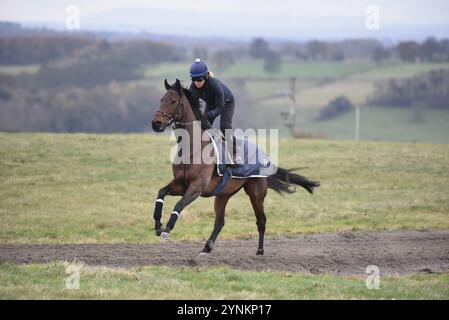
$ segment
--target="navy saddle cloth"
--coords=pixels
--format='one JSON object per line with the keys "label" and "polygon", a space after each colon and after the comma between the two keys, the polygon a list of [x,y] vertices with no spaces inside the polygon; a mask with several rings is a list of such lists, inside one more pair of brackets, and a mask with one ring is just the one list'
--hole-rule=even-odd
{"label": "navy saddle cloth", "polygon": [[255,144],[245,139],[243,140],[237,139],[236,143],[240,145],[237,148],[241,161],[232,167],[227,166],[234,163],[225,145],[225,140],[220,130],[210,129],[207,132],[211,138],[213,145],[216,158],[217,170],[217,174],[220,176],[228,175],[233,178],[263,177],[267,177],[275,173],[276,168],[261,148]]}

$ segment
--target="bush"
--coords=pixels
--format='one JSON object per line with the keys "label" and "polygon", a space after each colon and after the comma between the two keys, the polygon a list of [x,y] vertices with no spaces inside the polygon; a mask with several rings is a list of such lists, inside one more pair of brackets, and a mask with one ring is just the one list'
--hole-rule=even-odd
{"label": "bush", "polygon": [[347,98],[343,96],[341,96],[331,101],[326,107],[322,109],[318,117],[314,120],[319,121],[323,121],[332,119],[337,117],[341,115],[354,109],[354,106],[352,102]]}
{"label": "bush", "polygon": [[264,60],[264,70],[270,73],[279,73],[281,69],[281,59],[279,54],[274,51],[270,51],[266,53]]}

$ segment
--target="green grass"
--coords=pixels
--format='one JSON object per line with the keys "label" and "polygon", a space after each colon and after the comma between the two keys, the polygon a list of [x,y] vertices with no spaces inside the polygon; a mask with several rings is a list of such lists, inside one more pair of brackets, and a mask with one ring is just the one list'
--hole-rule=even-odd
{"label": "green grass", "polygon": [[189,75],[188,71],[190,66],[188,63],[159,63],[161,64],[154,65],[154,64],[142,66],[143,73],[146,78],[157,78],[162,80],[167,77],[170,83],[174,82],[175,78],[183,79],[187,80]]}
{"label": "green grass", "polygon": [[80,272],[79,289],[66,289],[65,280],[70,274],[65,273],[67,263],[60,262],[51,264],[19,265],[4,264],[0,265],[0,299],[251,299],[255,300],[276,299],[449,299],[449,274],[416,275],[404,276],[381,276],[379,289],[367,290],[364,277],[302,274],[281,272],[243,272],[226,267],[204,268],[187,268],[145,267],[125,269],[116,269],[101,267],[83,267]]}
{"label": "green grass", "polygon": [[[364,141],[374,141],[434,143],[449,143],[449,111],[436,109],[430,109],[422,113],[422,119],[419,123],[414,120],[414,110],[403,108],[371,107],[363,106],[360,113],[360,139]],[[296,123],[299,130],[335,140],[355,140],[355,111],[348,112],[333,119],[319,122],[315,120],[321,110],[314,107],[297,106],[297,112]],[[269,101],[261,105],[253,119],[260,127],[271,128],[279,128],[279,135],[284,138],[290,136],[290,132],[284,126],[279,115],[281,110],[288,111],[288,100],[282,107]]]}
{"label": "green grass", "polygon": [[419,74],[439,69],[449,69],[449,63],[394,63],[380,66],[353,76],[353,80],[361,80],[365,79],[370,81],[387,80],[391,78],[402,78],[413,77]]}
{"label": "green grass", "polygon": [[0,65],[0,73],[15,75],[22,73],[33,73],[31,74],[37,73],[40,67],[40,65]]}
{"label": "green grass", "polygon": [[[374,64],[368,61],[360,60],[361,61],[335,62],[304,62],[289,60],[282,61],[280,73],[270,73],[265,71],[263,65],[263,60],[246,59],[237,62],[222,70],[216,68],[212,61],[207,64],[217,77],[222,78],[282,78],[294,76],[299,80],[323,79],[324,78],[338,78],[370,70],[374,68]],[[171,79],[177,78],[187,80],[188,78],[189,63],[162,63],[157,65],[148,65],[142,67],[145,76],[149,78],[154,77],[163,78],[167,77]]]}
{"label": "green grass", "polygon": [[373,67],[372,63],[365,61],[354,61],[338,63],[334,62],[302,62],[287,60],[282,62],[280,73],[274,73],[272,74],[264,71],[262,60],[249,60],[232,64],[223,74],[228,77],[245,78],[258,78],[269,77],[282,78],[295,76],[299,80],[308,80],[328,78],[332,79],[346,76],[368,70]]}
{"label": "green grass", "polygon": [[[445,69],[449,68],[449,63],[394,64],[389,64],[370,68],[370,64],[365,66],[361,62],[351,68],[344,64],[340,64],[336,63],[328,65],[328,70],[339,70],[339,67],[346,68],[346,73],[334,73],[334,81],[330,81],[326,83],[320,83],[319,76],[325,68],[321,70],[318,64],[310,64],[310,71],[315,73],[316,79],[311,78],[305,79],[297,78],[300,80],[297,86],[297,98],[298,104],[302,107],[316,107],[320,108],[325,106],[333,99],[339,96],[343,95],[347,97],[353,102],[360,105],[365,104],[368,96],[374,92],[376,82],[381,81],[385,81],[391,78],[401,78],[412,77],[424,72],[428,72],[432,70]],[[248,86],[252,95],[257,96],[265,96],[276,91],[288,88],[287,79],[283,80],[271,81],[262,83],[258,81],[250,82]],[[284,99],[270,100],[271,105],[282,105],[287,106],[289,102]]]}
{"label": "green grass", "polygon": [[[449,143],[449,112],[445,110],[439,110],[431,109],[423,113],[423,117],[421,122],[415,122],[414,117],[413,110],[404,108],[368,107],[362,107],[360,113],[360,140],[371,140],[405,142],[442,143]],[[348,140],[354,139],[355,135],[355,111],[348,112],[336,118],[330,120],[318,122],[312,121],[318,114],[319,110],[312,108],[304,108],[297,111],[300,113],[299,127],[307,131],[311,131],[318,132],[333,139]]]}
{"label": "green grass", "polygon": [[[329,121],[321,122],[314,121],[321,108],[325,107],[331,100],[339,96],[346,96],[355,104],[361,106],[365,105],[368,96],[374,92],[376,81],[387,80],[392,77],[399,78],[410,77],[420,73],[441,68],[449,68],[449,63],[424,63],[420,64],[392,64],[346,76],[327,83],[321,83],[316,80],[299,80],[297,86],[297,126],[300,130],[323,135],[332,139],[349,140],[354,138],[354,113],[347,114]],[[437,143],[449,143],[449,112],[430,108],[423,112],[423,120],[420,124],[413,121],[413,110],[409,109],[377,108],[362,108],[361,119],[361,140],[370,140]],[[291,102],[285,98],[277,98],[261,102],[260,108],[261,112],[255,115],[262,126],[282,128],[281,136],[289,136],[288,131],[284,129],[279,114],[280,110],[287,111]],[[285,79],[274,81],[247,81],[247,87],[252,96],[259,97],[268,96],[278,91],[288,88],[288,83]]]}
{"label": "green grass", "polygon": [[[168,154],[172,143],[167,137],[141,134],[124,135],[0,134],[0,243],[148,243],[160,241],[153,233],[152,213],[157,191],[172,178]],[[308,166],[301,173],[322,182],[314,197],[299,189],[295,194],[282,197],[270,191],[265,202],[267,218],[267,237],[310,233],[347,231],[449,229],[449,145],[372,142],[281,140],[279,154],[281,167]],[[149,267],[122,269],[99,267],[83,267],[81,274],[81,288],[77,290],[64,289],[66,263],[58,262],[49,264],[20,265],[0,264],[0,299],[321,299],[449,299],[449,274],[395,276],[381,277],[381,290],[366,290],[364,277],[318,275],[277,272],[244,272],[227,268],[183,268]],[[287,88],[286,76],[298,76],[298,128],[321,133],[336,139],[353,139],[354,114],[347,114],[328,122],[316,123],[312,121],[318,110],[337,95],[345,94],[356,103],[363,104],[375,81],[396,77],[405,77],[449,65],[432,64],[388,65],[375,69],[368,63],[353,64],[284,62],[281,73],[274,77],[262,71],[261,62],[245,61],[216,74],[220,77],[257,77],[246,84],[252,96],[262,97]],[[372,140],[413,141],[449,143],[449,118],[447,112],[433,110],[426,113],[422,124],[412,123],[410,111],[379,108],[363,108],[361,115],[361,139]],[[171,236],[172,240],[206,240],[212,229],[214,221],[213,199],[199,199],[184,210]],[[226,216],[226,224],[218,239],[257,238],[254,214],[247,197],[242,191],[229,201]],[[163,90],[163,78],[188,80],[188,65],[181,63],[152,66],[145,69],[146,77],[141,82]],[[264,102],[256,115],[262,127],[281,127],[281,135],[287,135],[277,114],[289,105],[285,98]],[[37,72],[37,66],[9,67],[0,66],[0,73]],[[164,220],[179,198],[166,197]],[[328,83],[320,83],[323,78],[337,79]]]}
{"label": "green grass", "polygon": [[[152,212],[157,190],[172,178],[168,156],[171,145],[167,136],[144,135],[32,134],[0,134],[0,243],[147,243],[160,241],[153,233]],[[364,143],[296,140],[281,140],[280,145],[280,162],[283,167],[309,166],[302,173],[323,183],[313,197],[301,190],[284,198],[271,191],[266,199],[267,237],[322,232],[359,231],[364,230],[449,229],[449,174],[447,168],[449,161],[449,145],[441,145],[368,142]],[[364,277],[319,275],[279,272],[245,272],[225,267],[204,268],[200,267],[190,268],[146,267],[123,269],[100,267],[82,267],[80,290],[65,289],[65,263],[57,262],[49,264],[17,265],[0,264],[0,299],[270,299],[449,299],[449,274],[414,275],[381,277],[381,290],[366,290]],[[199,199],[186,208],[171,235],[173,240],[205,240],[213,228],[213,199]],[[219,239],[257,238],[254,215],[246,195],[241,192],[232,198],[228,206],[226,224]],[[166,197],[164,218],[179,198]]]}
{"label": "green grass", "polygon": [[[0,241],[4,243],[98,243],[124,242],[143,243],[160,241],[153,233],[152,213],[158,189],[171,180],[172,176],[168,155],[172,144],[166,136],[136,134],[126,135],[0,134]],[[281,140],[279,149],[280,165],[285,168],[308,166],[301,174],[321,181],[322,185],[312,197],[302,189],[293,194],[282,197],[271,191],[265,201],[267,219],[267,237],[323,232],[340,232],[344,231],[449,228],[449,170],[449,145],[444,145],[367,142],[363,143],[295,140]],[[181,218],[171,236],[175,240],[204,240],[209,236],[214,222],[213,200],[201,198],[195,201],[183,211]],[[226,225],[220,235],[222,239],[257,237],[255,218],[247,195],[241,191],[229,201],[226,216]],[[166,197],[164,221],[180,197]]]}
{"label": "green grass", "polygon": [[299,87],[299,92],[297,96],[297,100],[301,108],[302,107],[309,107],[320,108],[324,107],[332,100],[340,96],[344,96],[351,100],[354,104],[365,105],[367,97],[373,93],[375,88],[375,83],[372,81],[357,80],[351,77],[347,78],[341,79],[334,82],[322,85],[308,86],[303,88]]}

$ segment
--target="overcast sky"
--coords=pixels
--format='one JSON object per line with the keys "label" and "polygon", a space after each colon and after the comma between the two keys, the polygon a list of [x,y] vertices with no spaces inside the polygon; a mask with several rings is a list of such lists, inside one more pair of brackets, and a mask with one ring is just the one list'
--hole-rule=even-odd
{"label": "overcast sky", "polygon": [[229,12],[274,14],[304,17],[350,16],[355,17],[365,15],[365,8],[369,5],[377,5],[381,11],[381,17],[385,22],[394,23],[420,24],[425,23],[449,23],[449,0],[405,0],[401,1],[395,0],[322,0],[318,1],[278,0],[198,0],[194,1],[178,0],[151,1],[137,0],[105,0],[101,1],[83,0],[64,1],[58,0],[0,0],[0,19],[4,20],[24,22],[35,22],[40,21],[57,22],[65,19],[65,8],[71,4],[77,5],[83,15],[90,15],[111,9],[137,7],[193,10],[206,12],[213,11],[225,11]]}
{"label": "overcast sky", "polygon": [[[178,0],[150,1],[146,0],[104,0],[100,1],[86,0],[0,0],[0,20],[13,21],[27,24],[42,23],[58,28],[63,27],[67,14],[66,9],[71,5],[76,5],[80,10],[81,25],[87,29],[123,31],[147,31],[155,33],[163,33],[167,30],[180,34],[187,34],[193,30],[198,35],[232,36],[236,37],[263,35],[269,36],[280,35],[295,37],[299,34],[321,37],[343,36],[354,37],[367,35],[381,38],[386,36],[401,37],[449,36],[449,0],[306,0],[198,0],[194,1]],[[367,16],[366,9],[370,4],[379,7],[382,28],[376,33],[367,33],[364,20]]]}

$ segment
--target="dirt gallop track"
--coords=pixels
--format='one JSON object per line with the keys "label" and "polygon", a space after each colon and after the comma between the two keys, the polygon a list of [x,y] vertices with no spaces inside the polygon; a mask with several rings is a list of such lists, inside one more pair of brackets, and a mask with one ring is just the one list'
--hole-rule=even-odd
{"label": "dirt gallop track", "polygon": [[195,267],[224,265],[243,270],[261,270],[363,275],[368,265],[378,265],[382,274],[396,274],[444,272],[449,270],[449,231],[372,232],[364,233],[322,234],[308,235],[292,238],[266,239],[265,256],[256,256],[257,240],[218,240],[213,252],[208,255],[197,255],[205,242],[164,242],[153,244],[0,244],[0,262],[27,263],[48,263],[54,261],[82,261],[86,264],[119,267],[155,265],[174,266],[195,266]]}

